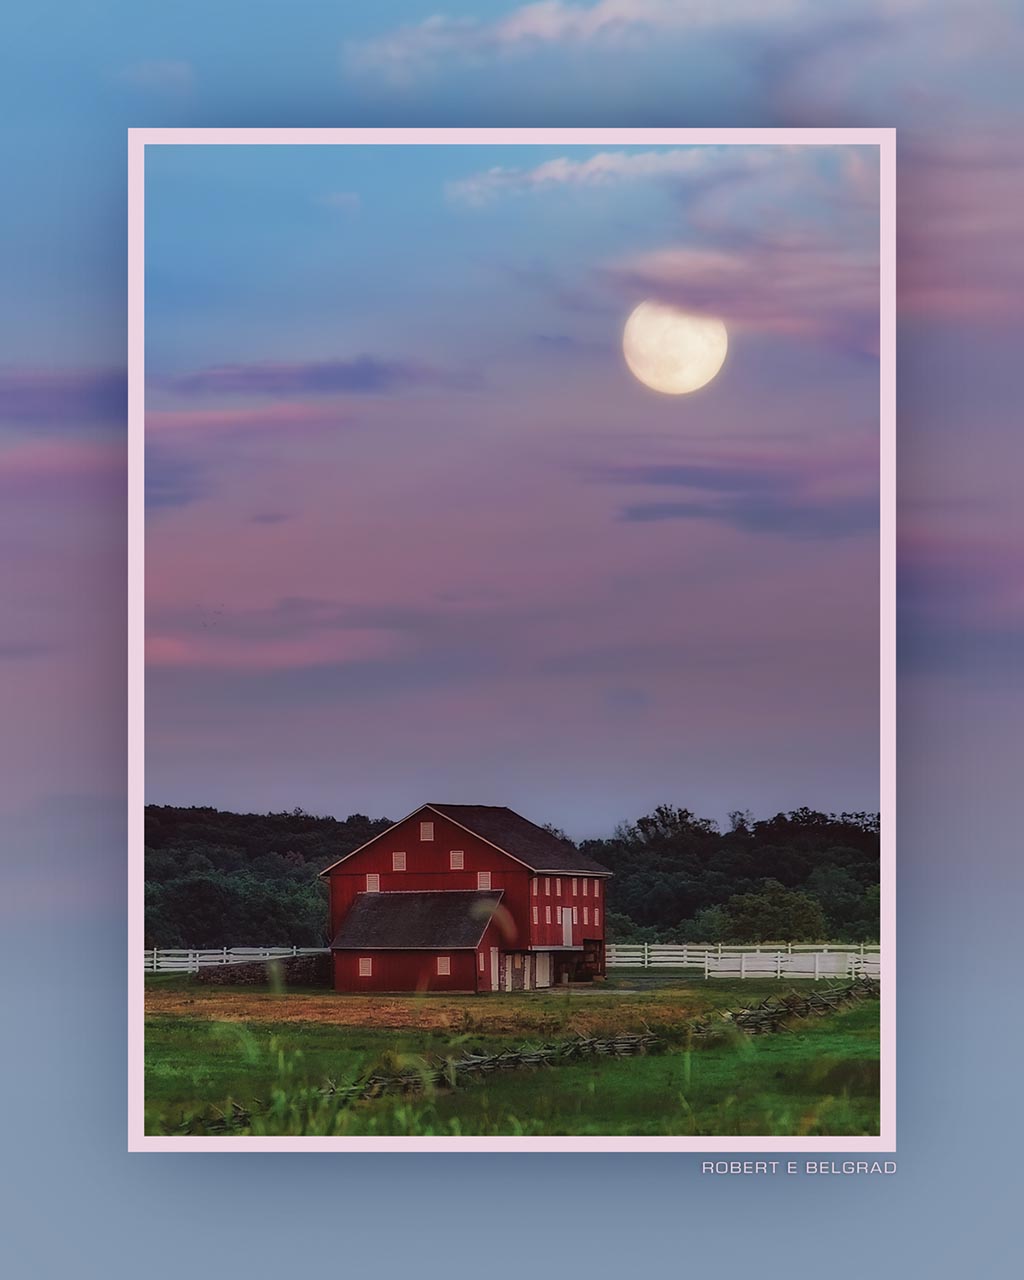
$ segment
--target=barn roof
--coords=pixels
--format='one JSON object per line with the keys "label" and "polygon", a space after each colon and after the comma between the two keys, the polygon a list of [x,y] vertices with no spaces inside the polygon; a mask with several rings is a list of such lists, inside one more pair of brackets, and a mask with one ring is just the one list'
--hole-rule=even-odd
{"label": "barn roof", "polygon": [[331,946],[333,950],[410,950],[414,949],[437,950],[471,949],[478,945],[502,897],[502,891],[449,890],[445,891],[407,891],[383,893],[364,893],[357,895]]}
{"label": "barn roof", "polygon": [[403,823],[427,811],[432,811],[445,817],[509,855],[533,871],[573,875],[612,876],[611,870],[578,850],[568,841],[556,836],[506,807],[499,806],[429,804],[422,806],[386,830],[323,869],[318,875],[325,877],[337,866],[381,839]]}
{"label": "barn roof", "polygon": [[432,804],[428,806],[516,858],[534,871],[610,875],[610,870],[577,850],[571,843],[556,836],[506,807],[496,806]]}

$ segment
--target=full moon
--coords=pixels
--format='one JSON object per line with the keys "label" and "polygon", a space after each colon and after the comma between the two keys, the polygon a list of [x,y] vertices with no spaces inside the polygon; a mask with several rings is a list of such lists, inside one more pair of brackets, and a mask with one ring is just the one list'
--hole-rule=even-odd
{"label": "full moon", "polygon": [[628,317],[623,334],[623,352],[629,369],[640,382],[661,393],[676,395],[692,392],[705,385],[715,377],[725,360],[728,344],[727,330],[721,320],[686,312],[670,305],[648,300],[639,304]]}

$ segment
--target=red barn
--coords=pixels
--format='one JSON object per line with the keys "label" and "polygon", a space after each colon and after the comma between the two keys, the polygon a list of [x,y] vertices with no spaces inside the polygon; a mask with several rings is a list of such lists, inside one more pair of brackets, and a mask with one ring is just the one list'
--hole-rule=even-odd
{"label": "red barn", "polygon": [[503,806],[426,805],[321,872],[329,884],[334,988],[340,991],[507,991],[548,987],[566,980],[586,980],[605,973],[605,888],[610,871],[549,832]]}

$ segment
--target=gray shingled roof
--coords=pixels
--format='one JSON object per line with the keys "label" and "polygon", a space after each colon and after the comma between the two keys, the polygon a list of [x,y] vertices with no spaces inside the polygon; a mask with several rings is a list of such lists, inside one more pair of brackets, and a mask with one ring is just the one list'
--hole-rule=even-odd
{"label": "gray shingled roof", "polygon": [[502,896],[502,891],[448,890],[444,891],[409,891],[378,893],[358,894],[330,947],[336,950],[422,949],[437,950],[469,949],[477,946]]}
{"label": "gray shingled roof", "polygon": [[431,804],[427,806],[446,816],[516,858],[535,871],[600,875],[611,875],[611,870],[576,850],[571,843],[562,840],[506,807],[490,806]]}

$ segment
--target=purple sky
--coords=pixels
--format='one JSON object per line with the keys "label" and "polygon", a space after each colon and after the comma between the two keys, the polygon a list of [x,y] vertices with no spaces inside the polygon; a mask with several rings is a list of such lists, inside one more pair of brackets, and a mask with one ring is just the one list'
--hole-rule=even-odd
{"label": "purple sky", "polygon": [[[595,834],[666,801],[721,819],[732,808],[877,807],[878,172],[874,148],[473,147],[151,149],[147,174],[148,796],[151,801],[400,814],[431,797],[511,805],[580,834]],[[731,351],[718,378],[692,396],[666,397],[642,387],[625,368],[619,341],[628,310],[647,296],[724,318]]]}

